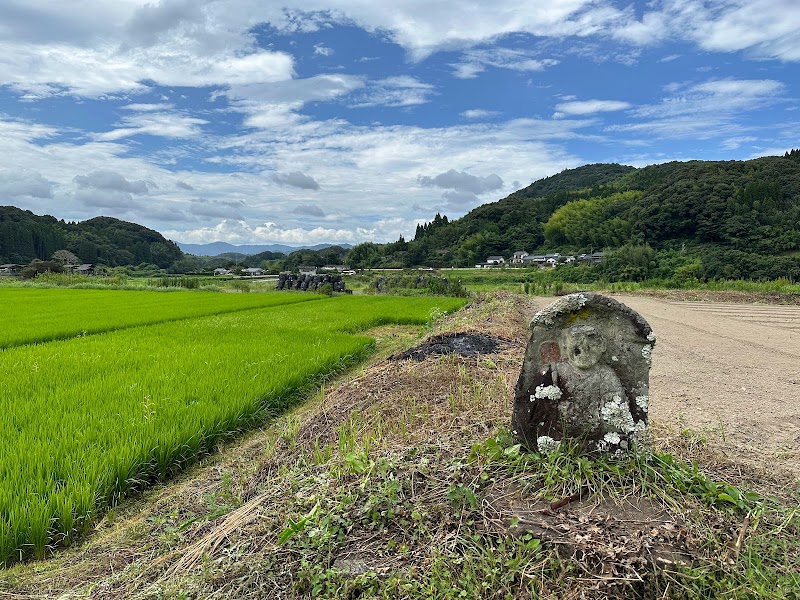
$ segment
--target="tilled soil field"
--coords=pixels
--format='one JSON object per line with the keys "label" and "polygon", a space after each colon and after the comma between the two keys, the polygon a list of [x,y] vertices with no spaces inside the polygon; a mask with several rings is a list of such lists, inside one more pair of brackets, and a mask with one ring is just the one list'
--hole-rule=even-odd
{"label": "tilled soil field", "polygon": [[711,442],[733,457],[769,468],[785,468],[800,478],[800,306],[706,301],[686,301],[638,296],[616,295],[617,299],[641,313],[650,324],[657,336],[650,379],[652,421],[703,432]]}

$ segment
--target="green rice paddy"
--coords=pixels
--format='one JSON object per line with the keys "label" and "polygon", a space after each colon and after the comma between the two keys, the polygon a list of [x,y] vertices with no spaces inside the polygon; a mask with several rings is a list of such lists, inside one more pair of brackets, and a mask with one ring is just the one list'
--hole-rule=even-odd
{"label": "green rice paddy", "polygon": [[0,330],[0,349],[23,344],[43,342],[89,334],[175,320],[316,300],[321,297],[311,294],[236,294],[205,292],[166,292],[129,290],[20,288],[0,287],[0,312],[2,319]]}
{"label": "green rice paddy", "polygon": [[[358,332],[383,323],[425,324],[435,312],[457,310],[465,301],[447,298],[348,297],[324,298],[294,294],[245,295],[241,296],[197,293],[170,294],[97,290],[23,290],[37,293],[44,312],[38,316],[29,298],[15,297],[12,335],[4,329],[5,348],[0,357],[0,565],[45,555],[54,546],[67,544],[86,529],[96,517],[128,491],[168,476],[226,437],[288,407],[309,385],[363,357],[373,347],[373,339]],[[76,325],[90,331],[114,329],[115,314],[122,329],[75,337]],[[30,319],[31,336],[16,324],[16,319]],[[197,316],[221,311],[222,306],[231,313]],[[248,300],[259,307],[247,310]],[[56,340],[32,345],[30,341]],[[12,296],[1,293],[4,303]]]}

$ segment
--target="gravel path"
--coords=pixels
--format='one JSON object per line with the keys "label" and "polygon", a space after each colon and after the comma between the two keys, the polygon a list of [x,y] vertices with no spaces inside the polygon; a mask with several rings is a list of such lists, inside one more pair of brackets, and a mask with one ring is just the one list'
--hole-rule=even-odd
{"label": "gravel path", "polygon": [[725,446],[763,464],[780,464],[800,476],[800,306],[675,301],[636,296],[614,295],[617,299],[641,313],[658,335],[650,378],[651,416],[654,420],[713,432],[715,438]]}

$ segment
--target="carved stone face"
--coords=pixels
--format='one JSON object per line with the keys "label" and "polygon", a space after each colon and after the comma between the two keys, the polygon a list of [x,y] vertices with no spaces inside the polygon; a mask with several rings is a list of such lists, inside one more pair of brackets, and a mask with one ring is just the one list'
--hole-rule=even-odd
{"label": "carved stone face", "polygon": [[575,367],[583,370],[588,369],[597,364],[606,350],[606,342],[602,335],[595,327],[585,325],[583,326],[576,326],[567,330],[565,338],[566,359]]}

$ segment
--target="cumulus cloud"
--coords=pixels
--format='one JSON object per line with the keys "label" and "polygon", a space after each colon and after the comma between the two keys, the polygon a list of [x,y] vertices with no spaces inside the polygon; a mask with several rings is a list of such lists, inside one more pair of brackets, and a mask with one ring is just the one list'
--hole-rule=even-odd
{"label": "cumulus cloud", "polygon": [[193,191],[195,188],[189,184],[183,181],[179,180],[175,184],[177,188],[189,191]]}
{"label": "cumulus cloud", "polygon": [[24,171],[4,170],[0,172],[0,197],[5,196],[17,197],[18,196],[28,196],[36,198],[48,199],[53,197],[53,183],[43,178],[40,173],[31,171]]}
{"label": "cumulus cloud", "polygon": [[325,217],[325,212],[318,205],[314,204],[301,204],[294,208],[292,212],[299,215],[306,215],[318,217]]}
{"label": "cumulus cloud", "polygon": [[117,191],[129,194],[142,195],[148,193],[150,187],[158,187],[151,181],[146,181],[142,180],[130,181],[117,172],[111,171],[94,171],[84,176],[74,176],[73,181],[81,188],[93,188],[99,190]]}
{"label": "cumulus cloud", "polygon": [[553,115],[554,118],[559,118],[576,115],[583,116],[603,112],[611,112],[629,109],[632,105],[628,102],[612,100],[588,100],[584,101],[577,101],[563,102],[556,105],[556,111]]}
{"label": "cumulus cloud", "polygon": [[432,177],[419,175],[416,182],[425,187],[436,187],[453,190],[459,192],[466,192],[475,195],[493,191],[500,189],[503,184],[502,178],[495,174],[491,174],[485,177],[474,176],[465,172],[458,172],[453,169]]}
{"label": "cumulus cloud", "polygon": [[283,243],[293,245],[325,243],[335,244],[345,243],[356,244],[364,241],[377,240],[394,241],[401,235],[407,237],[421,221],[417,219],[409,219],[397,217],[390,217],[378,220],[368,228],[355,226],[349,229],[320,227],[310,228],[282,226],[274,222],[267,222],[254,227],[244,220],[226,219],[213,226],[189,230],[166,230],[162,232],[167,238],[187,243],[206,243],[221,240],[236,244],[257,243]]}
{"label": "cumulus cloud", "polygon": [[252,228],[246,221],[227,219],[214,226],[187,231],[170,231],[166,232],[171,239],[177,239],[185,243],[205,243],[218,240],[225,240],[231,243],[279,243],[296,244],[319,243],[355,243],[371,236],[375,231],[358,228],[352,230],[317,227],[310,229],[300,227],[288,228],[282,227],[273,222],[267,222]]}
{"label": "cumulus cloud", "polygon": [[284,186],[289,186],[302,189],[319,190],[320,185],[314,178],[299,171],[287,173],[277,173],[272,176],[272,180],[279,185]]}
{"label": "cumulus cloud", "polygon": [[320,43],[314,45],[314,55],[318,55],[327,57],[332,56],[335,52],[331,47],[327,47]]}

